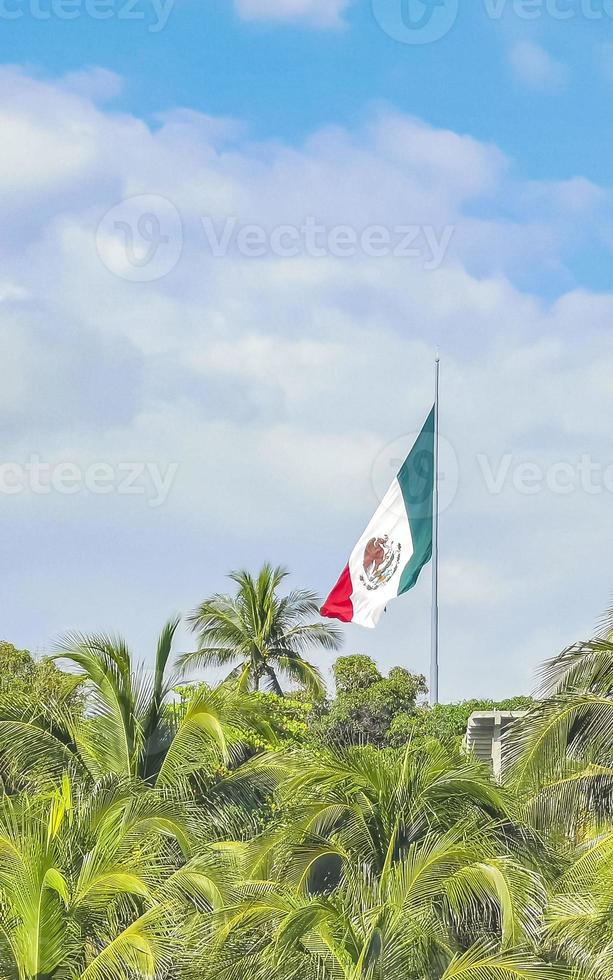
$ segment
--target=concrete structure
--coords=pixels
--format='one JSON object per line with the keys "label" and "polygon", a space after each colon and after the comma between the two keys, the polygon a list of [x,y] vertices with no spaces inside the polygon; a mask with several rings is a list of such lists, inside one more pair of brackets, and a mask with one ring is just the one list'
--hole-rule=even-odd
{"label": "concrete structure", "polygon": [[501,778],[502,760],[502,747],[505,734],[515,720],[524,716],[527,711],[479,711],[473,713],[469,719],[464,744],[467,751],[472,753],[480,760],[490,765],[497,780]]}

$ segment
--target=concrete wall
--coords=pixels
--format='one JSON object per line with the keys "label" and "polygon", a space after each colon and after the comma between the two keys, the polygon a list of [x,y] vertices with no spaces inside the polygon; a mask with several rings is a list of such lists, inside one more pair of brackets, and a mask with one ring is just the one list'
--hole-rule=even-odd
{"label": "concrete wall", "polygon": [[526,711],[479,711],[472,714],[468,722],[464,743],[467,751],[472,753],[480,760],[490,765],[497,781],[501,778],[502,758],[502,749],[505,733],[517,718],[525,717]]}

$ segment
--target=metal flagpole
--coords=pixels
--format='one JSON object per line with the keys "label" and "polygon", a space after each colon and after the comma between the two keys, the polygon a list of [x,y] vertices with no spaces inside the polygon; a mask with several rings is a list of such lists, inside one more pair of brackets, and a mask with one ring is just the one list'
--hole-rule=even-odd
{"label": "metal flagpole", "polygon": [[435,364],[435,390],[434,423],[433,498],[432,533],[432,596],[431,629],[431,660],[430,683],[430,701],[431,705],[439,704],[439,675],[438,652],[438,541],[439,507],[439,489],[438,485],[439,471],[439,391],[440,357],[437,349]]}

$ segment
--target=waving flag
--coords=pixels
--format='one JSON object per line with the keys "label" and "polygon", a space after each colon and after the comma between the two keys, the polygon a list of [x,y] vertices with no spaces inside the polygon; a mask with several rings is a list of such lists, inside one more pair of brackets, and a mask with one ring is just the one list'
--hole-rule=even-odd
{"label": "waving flag", "polygon": [[413,447],[365,531],[352,552],[349,561],[321,611],[323,616],[374,628],[390,600],[408,591],[415,585],[422,569],[432,556],[435,433],[435,409],[433,409]]}

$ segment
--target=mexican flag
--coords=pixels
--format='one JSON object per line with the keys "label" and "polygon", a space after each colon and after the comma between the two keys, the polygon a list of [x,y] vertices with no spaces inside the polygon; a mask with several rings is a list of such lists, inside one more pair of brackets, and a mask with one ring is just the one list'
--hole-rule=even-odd
{"label": "mexican flag", "polygon": [[434,407],[412,449],[369,524],[352,552],[348,563],[321,610],[322,616],[374,628],[390,600],[410,590],[416,583],[422,569],[432,557],[435,411]]}

